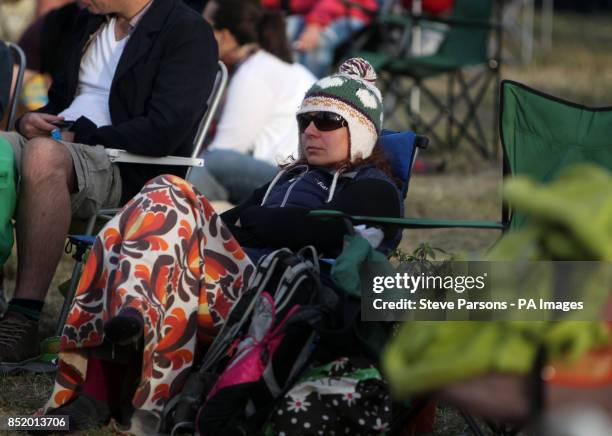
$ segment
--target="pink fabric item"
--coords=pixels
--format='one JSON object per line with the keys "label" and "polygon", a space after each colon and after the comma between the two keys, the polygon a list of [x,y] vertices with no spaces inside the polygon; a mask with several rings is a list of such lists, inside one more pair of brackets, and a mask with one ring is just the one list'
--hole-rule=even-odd
{"label": "pink fabric item", "polygon": [[82,387],[84,393],[102,402],[108,402],[109,397],[107,388],[108,384],[105,375],[105,371],[102,362],[95,358],[89,358],[87,365],[87,375]]}
{"label": "pink fabric item", "polygon": [[[214,397],[221,389],[231,386],[253,382],[261,378],[267,363],[263,362],[261,358],[264,348],[267,349],[269,355],[272,356],[280,344],[284,336],[279,333],[287,321],[301,306],[295,304],[287,313],[283,320],[272,330],[267,332],[261,341],[250,338],[254,341],[237,354],[228,365],[227,369],[222,374],[209,394],[207,400]],[[263,292],[260,297],[267,299],[268,303],[272,305],[272,320],[274,319],[275,311],[273,298],[267,293]]]}
{"label": "pink fabric item", "polygon": [[[378,9],[378,4],[376,0],[354,0],[350,2],[356,6],[351,6],[341,0],[290,0],[290,8],[289,15],[293,14],[304,15],[307,23],[313,23],[318,24],[324,27],[337,19],[347,17],[357,18],[367,24],[371,21],[371,17]],[[267,8],[272,9],[281,9],[281,0],[262,0],[262,5]]]}

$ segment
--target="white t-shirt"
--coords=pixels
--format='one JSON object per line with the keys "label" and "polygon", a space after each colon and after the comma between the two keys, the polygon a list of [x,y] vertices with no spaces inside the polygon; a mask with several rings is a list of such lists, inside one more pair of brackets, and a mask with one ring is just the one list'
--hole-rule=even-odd
{"label": "white t-shirt", "polygon": [[274,165],[285,162],[290,154],[297,158],[298,134],[296,112],[306,92],[317,79],[306,68],[298,64],[287,64],[264,50],[260,50],[245,61],[238,69],[228,85],[225,105],[218,124],[216,134],[208,149],[229,149],[244,153],[251,153],[254,158],[266,161]]}
{"label": "white t-shirt", "polygon": [[114,17],[105,23],[87,49],[81,60],[79,75],[79,80],[75,97],[70,106],[59,114],[69,121],[77,120],[80,116],[85,116],[99,127],[112,124],[110,115],[109,102],[110,89],[117,66],[129,37],[116,41],[115,36],[115,29],[116,19]]}

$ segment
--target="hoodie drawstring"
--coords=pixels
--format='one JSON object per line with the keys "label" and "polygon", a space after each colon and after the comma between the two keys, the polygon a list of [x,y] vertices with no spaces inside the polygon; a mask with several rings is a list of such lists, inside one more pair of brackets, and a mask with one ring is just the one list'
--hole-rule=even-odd
{"label": "hoodie drawstring", "polygon": [[282,176],[283,174],[287,172],[287,169],[281,169],[277,174],[272,180],[269,185],[266,191],[260,206],[263,206],[267,199],[271,191],[274,186]]}
{"label": "hoodie drawstring", "polygon": [[326,203],[330,203],[332,199],[337,185],[337,182],[342,171],[342,168],[339,168],[334,174],[331,186],[330,186],[328,198],[327,197]]}
{"label": "hoodie drawstring", "polygon": [[[273,178],[268,187],[266,191],[262,201],[260,205],[263,206],[267,200],[273,188],[278,182],[281,177],[290,170],[300,167],[300,165],[295,166],[283,169]],[[330,184],[329,194],[327,199],[325,203],[329,203],[333,198],[337,185],[338,180],[342,173],[343,173],[344,167],[337,169],[334,173],[331,185]],[[308,166],[304,165],[307,173],[308,171]]]}

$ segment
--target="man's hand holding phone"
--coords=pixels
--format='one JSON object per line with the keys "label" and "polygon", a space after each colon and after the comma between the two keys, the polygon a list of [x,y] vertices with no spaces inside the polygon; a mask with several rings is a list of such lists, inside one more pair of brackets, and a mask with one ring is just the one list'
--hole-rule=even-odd
{"label": "man's hand holding phone", "polygon": [[53,122],[64,122],[64,117],[50,114],[31,112],[24,115],[21,119],[19,125],[20,131],[26,138],[31,139],[40,136],[49,136],[51,131],[58,128]]}

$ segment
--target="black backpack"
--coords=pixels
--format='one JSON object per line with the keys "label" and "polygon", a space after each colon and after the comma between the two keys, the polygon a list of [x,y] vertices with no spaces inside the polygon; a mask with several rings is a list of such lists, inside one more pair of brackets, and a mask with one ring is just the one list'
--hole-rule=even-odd
{"label": "black backpack", "polygon": [[307,247],[295,253],[283,248],[262,257],[258,263],[256,272],[248,288],[232,308],[224,325],[203,358],[200,367],[191,374],[182,393],[169,402],[164,413],[165,431],[191,431],[209,435],[254,434],[261,428],[274,405],[275,400],[283,395],[300,376],[309,363],[320,337],[320,332],[333,328],[340,299],[332,288],[321,283],[317,254],[313,247]]}

